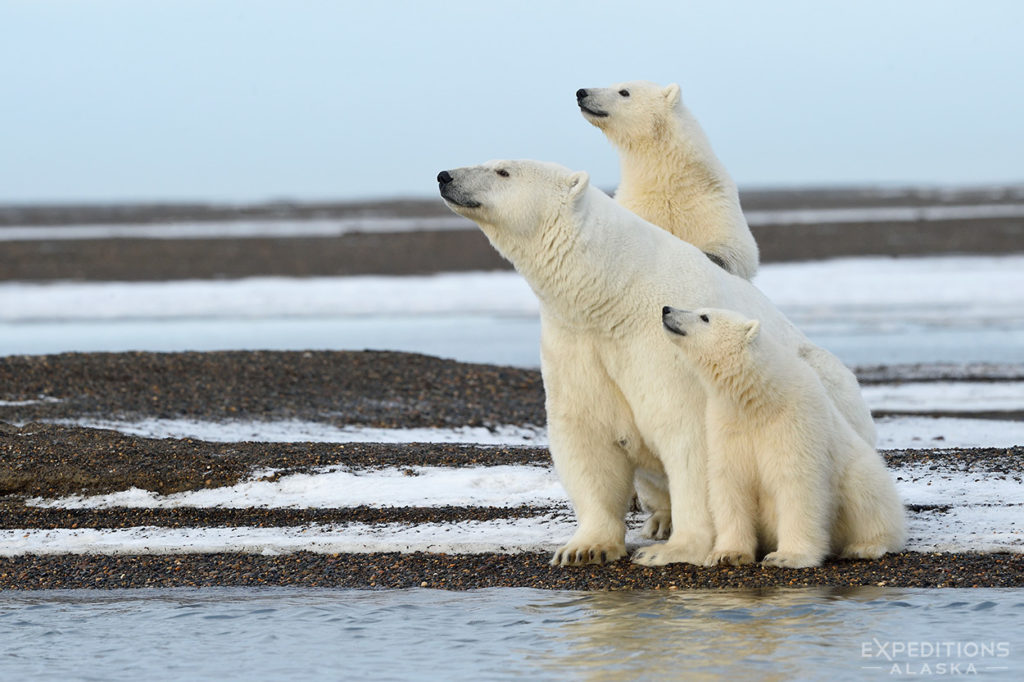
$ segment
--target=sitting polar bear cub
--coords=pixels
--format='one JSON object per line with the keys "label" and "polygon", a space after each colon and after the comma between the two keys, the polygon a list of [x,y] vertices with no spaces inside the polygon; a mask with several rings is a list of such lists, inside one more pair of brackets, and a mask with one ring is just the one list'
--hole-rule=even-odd
{"label": "sitting polar bear cub", "polygon": [[707,392],[707,430],[709,503],[717,537],[707,564],[742,564],[754,561],[760,535],[762,548],[775,548],[763,558],[766,564],[793,568],[817,566],[829,552],[845,557],[874,558],[903,547],[904,538],[904,510],[881,456],[851,429],[829,399],[816,373],[789,347],[775,342],[768,334],[761,334],[759,322],[728,310],[699,309],[692,312],[664,307],[662,326],[696,372]]}
{"label": "sitting polar bear cub", "polygon": [[625,554],[625,516],[633,496],[633,476],[639,469],[666,478],[671,501],[671,534],[666,542],[639,549],[632,560],[649,565],[684,562],[703,564],[712,548],[713,528],[706,492],[705,395],[696,374],[665,339],[658,313],[666,300],[691,308],[710,306],[733,308],[759,318],[779,344],[793,349],[816,372],[839,411],[861,433],[873,432],[873,423],[854,376],[834,356],[810,343],[752,284],[717,267],[696,247],[641,219],[589,184],[588,174],[536,161],[493,161],[479,166],[443,171],[437,175],[441,195],[452,210],[476,222],[494,246],[524,277],[541,301],[541,355],[551,453],[557,471],[577,514],[578,531],[554,556],[553,564],[572,565],[616,560]]}
{"label": "sitting polar bear cub", "polygon": [[758,249],[741,209],[737,187],[717,157],[700,125],[681,100],[679,86],[675,84],[664,87],[646,81],[634,81],[603,88],[590,88],[577,90],[577,102],[585,119],[603,132],[620,153],[621,181],[615,195],[616,201],[641,217],[694,245],[731,273],[750,279],[756,274],[759,258]]}

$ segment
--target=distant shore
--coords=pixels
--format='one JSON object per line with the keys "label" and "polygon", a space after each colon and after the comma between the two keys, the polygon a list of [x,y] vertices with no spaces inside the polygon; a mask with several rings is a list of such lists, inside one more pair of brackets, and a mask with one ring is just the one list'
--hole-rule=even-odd
{"label": "distant shore", "polygon": [[[274,276],[408,275],[511,268],[467,220],[464,229],[395,231],[354,229],[338,236],[148,239],[116,238],[9,240],[0,248],[0,280],[37,281],[56,280],[143,281]],[[912,256],[944,254],[1003,254],[1024,250],[1024,211],[1014,215],[942,216],[894,222],[883,217],[859,216],[855,210],[844,219],[817,223],[805,218],[788,222],[785,213],[769,224],[751,223],[764,263],[866,255]],[[284,202],[244,206],[194,204],[23,206],[0,206],[0,233],[8,227],[83,226],[102,224],[147,226],[187,222],[211,225],[216,222],[249,221],[416,220],[454,217],[439,199],[399,200],[305,204]],[[748,214],[760,211],[778,212],[913,207],[1016,206],[1024,203],[1024,185],[973,189],[854,189],[757,190],[743,193],[743,205]]]}

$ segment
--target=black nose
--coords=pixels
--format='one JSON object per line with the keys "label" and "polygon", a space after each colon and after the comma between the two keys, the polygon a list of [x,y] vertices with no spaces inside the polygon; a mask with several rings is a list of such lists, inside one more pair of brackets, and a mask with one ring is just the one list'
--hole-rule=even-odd
{"label": "black nose", "polygon": [[586,89],[579,89],[576,93],[577,100],[581,100],[587,97],[588,94]]}
{"label": "black nose", "polygon": [[663,317],[670,315],[673,309],[669,306],[664,306],[662,309],[662,313]]}
{"label": "black nose", "polygon": [[437,181],[441,184],[446,184],[452,181],[452,177],[448,171],[441,171],[437,177]]}

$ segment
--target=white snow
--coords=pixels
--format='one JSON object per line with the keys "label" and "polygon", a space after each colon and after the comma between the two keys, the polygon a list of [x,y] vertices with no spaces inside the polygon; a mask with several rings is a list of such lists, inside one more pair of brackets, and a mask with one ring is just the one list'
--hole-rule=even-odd
{"label": "white snow", "polygon": [[[199,280],[121,283],[103,282],[0,283],[0,324],[44,320],[91,320],[197,318],[294,318],[323,316],[454,315],[476,314],[538,316],[540,305],[527,284],[517,273],[501,271],[399,277],[377,276],[302,278],[261,277],[236,280]],[[1000,315],[1024,315],[1024,255],[909,258],[852,258],[818,262],[763,265],[755,282],[781,309],[799,320],[861,322],[869,318],[878,323],[904,324],[920,320],[950,324],[976,324],[980,319],[1000,321]]]}
{"label": "white snow", "polygon": [[901,416],[876,419],[878,447],[882,449],[963,448],[980,447],[1009,447],[1024,444],[1024,422],[1019,421],[938,417],[913,417]]}
{"label": "white snow", "polygon": [[112,430],[127,434],[150,438],[192,438],[215,442],[257,441],[262,442],[338,442],[423,443],[470,443],[484,445],[547,445],[546,430],[540,427],[503,425],[492,428],[466,426],[450,428],[381,428],[358,426],[338,427],[328,424],[300,420],[215,422],[195,419],[167,419],[153,418],[136,421],[85,418],[70,420],[54,420],[54,423]]}
{"label": "white snow", "polygon": [[302,473],[283,476],[276,480],[265,480],[268,471],[233,486],[190,491],[164,496],[136,488],[110,494],[93,496],[74,496],[55,500],[31,499],[25,502],[31,506],[69,508],[106,508],[119,506],[145,508],[187,507],[222,508],[272,507],[276,508],[427,506],[473,506],[512,507],[522,505],[547,506],[567,504],[567,497],[553,470],[545,466],[501,465],[484,467],[417,467],[364,471],[350,471],[342,467],[330,467],[313,474]]}
{"label": "white snow", "polygon": [[[354,552],[440,552],[452,554],[487,553],[514,553],[534,551],[553,551],[571,536],[575,525],[568,516],[542,516],[532,518],[488,521],[469,521],[456,524],[351,524],[344,526],[320,526],[272,528],[183,528],[141,527],[107,530],[83,529],[27,530],[0,530],[0,556],[11,556],[28,553],[41,554],[168,554],[234,552],[277,554],[305,551],[325,553]],[[626,536],[631,545],[639,544],[640,536],[634,531]]]}
{"label": "white snow", "polygon": [[[464,443],[468,444],[547,447],[547,430],[540,427],[502,425],[490,429],[479,427],[386,429],[360,426],[337,427],[327,424],[297,420],[216,422],[193,419],[165,419],[153,418],[137,421],[86,418],[70,420],[53,420],[56,423],[114,430],[127,434],[150,438],[194,438],[214,442],[307,442]],[[1024,422],[1011,420],[916,416],[893,416],[876,419],[879,437],[878,448],[889,449],[945,447],[1006,447],[1024,444]]]}
{"label": "white snow", "polygon": [[744,212],[749,225],[817,224],[832,223],[893,222],[907,222],[1019,217],[1024,216],[1024,204],[977,204],[910,207],[873,207],[756,211]]}
{"label": "white snow", "polygon": [[935,411],[948,412],[1015,411],[1024,409],[1024,381],[991,381],[969,382],[942,381],[938,382],[912,382],[901,384],[880,384],[862,386],[862,393],[870,408],[875,411],[907,412]]}
{"label": "white snow", "polygon": [[95,320],[193,318],[301,318],[312,317],[457,314],[538,315],[538,302],[526,283],[514,273],[494,273],[445,273],[427,276],[392,277],[380,276],[301,278],[262,277],[234,280],[187,280],[156,282],[92,282],[0,283],[0,324],[44,320]]}
{"label": "white snow", "polygon": [[[152,554],[163,553],[244,552],[273,554],[300,551],[328,552],[427,552],[462,553],[552,551],[574,532],[574,524],[568,511],[534,517],[479,522],[408,524],[360,524],[271,528],[172,528],[142,527],[108,530],[84,529],[30,530],[0,530],[0,557],[29,553]],[[899,469],[894,473],[904,479],[897,484],[906,504],[952,504],[949,511],[928,511],[909,514],[909,549],[915,551],[1024,551],[1024,521],[1021,482],[962,472],[937,474],[926,467],[916,465]],[[633,530],[626,536],[630,547],[645,543]]]}
{"label": "white snow", "polygon": [[[541,505],[565,508],[549,516],[487,522],[367,525],[359,524],[297,528],[242,528],[188,529],[138,528],[118,530],[9,530],[0,532],[0,556],[31,552],[86,552],[95,553],[244,551],[248,552],[325,551],[434,551],[454,553],[551,549],[574,531],[565,497],[553,471],[547,467],[502,466],[461,469],[416,467],[414,477],[394,469],[355,474],[334,466],[318,474],[295,474],[275,481],[253,480],[235,486],[162,496],[136,489],[108,495],[28,501],[41,506],[66,508],[139,507],[342,507],[366,504],[380,507],[458,505],[487,506]],[[1024,479],[1006,475],[911,463],[893,471],[899,493],[906,504],[951,505],[948,511],[926,511],[910,514],[910,549],[918,551],[1024,551]]]}

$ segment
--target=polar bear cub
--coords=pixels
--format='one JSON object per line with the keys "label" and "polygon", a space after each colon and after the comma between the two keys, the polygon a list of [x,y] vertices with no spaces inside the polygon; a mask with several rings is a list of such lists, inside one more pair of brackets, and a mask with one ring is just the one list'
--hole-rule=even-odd
{"label": "polar bear cub", "polygon": [[712,260],[730,272],[749,280],[757,271],[759,257],[757,246],[742,212],[736,186],[717,157],[700,125],[681,100],[679,86],[675,84],[664,87],[644,81],[634,81],[603,88],[590,88],[577,90],[577,102],[585,119],[604,132],[620,153],[621,181],[614,198],[622,206],[705,252]]}
{"label": "polar bear cub", "polygon": [[709,308],[692,311],[663,308],[662,323],[670,340],[678,347],[707,390],[706,414],[709,504],[717,537],[707,565],[752,563],[759,545],[773,550],[764,557],[765,564],[793,568],[817,566],[829,552],[852,558],[874,558],[902,548],[904,541],[904,512],[893,482],[879,454],[853,431],[828,397],[820,379],[791,346],[784,346],[760,331],[760,323],[736,312]]}

